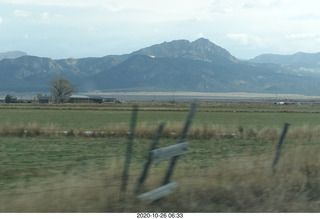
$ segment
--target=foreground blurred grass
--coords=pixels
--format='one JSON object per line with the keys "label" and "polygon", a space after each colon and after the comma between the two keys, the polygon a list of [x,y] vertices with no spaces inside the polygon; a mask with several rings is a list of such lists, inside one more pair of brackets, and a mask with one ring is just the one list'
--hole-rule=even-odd
{"label": "foreground blurred grass", "polygon": [[[190,148],[187,154],[180,157],[173,175],[172,181],[178,182],[179,186],[172,194],[155,204],[148,204],[138,201],[133,194],[138,178],[142,171],[143,165],[147,158],[149,146],[151,139],[135,139],[132,162],[129,173],[129,180],[126,200],[121,202],[119,198],[125,155],[126,138],[54,137],[1,137],[0,142],[1,147],[0,176],[0,212],[138,212],[142,211],[159,212],[307,212],[319,212],[320,196],[320,167],[319,154],[320,146],[312,139],[289,140],[285,142],[285,147],[274,175],[271,170],[276,140],[242,139],[225,138],[206,140],[189,139]],[[153,164],[142,191],[148,191],[160,186],[169,161],[163,161],[157,164]],[[175,143],[176,139],[168,138],[162,138],[159,147],[163,147]]]}

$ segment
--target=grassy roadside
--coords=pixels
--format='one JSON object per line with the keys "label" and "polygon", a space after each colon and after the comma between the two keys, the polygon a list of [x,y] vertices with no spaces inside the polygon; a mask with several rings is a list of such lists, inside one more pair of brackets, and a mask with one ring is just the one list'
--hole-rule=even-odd
{"label": "grassy roadside", "polygon": [[[125,154],[126,138],[117,138],[59,137],[0,137],[1,153],[1,185],[0,212],[133,212],[140,211],[225,212],[318,212],[319,194],[319,145],[316,141],[305,139],[296,140],[288,138],[285,144],[285,148],[275,175],[271,171],[271,165],[277,140],[250,138],[243,139],[223,138],[206,140],[190,139],[190,151],[179,159],[173,180],[179,183],[179,189],[159,203],[155,204],[144,204],[136,200],[133,194],[137,181],[147,157],[151,139],[139,138],[135,140],[127,199],[124,203],[118,200]],[[169,162],[165,161],[158,164],[153,165],[145,185],[144,192],[159,186]],[[176,142],[174,138],[162,138],[159,147],[167,146]]]}
{"label": "grassy roadside", "polygon": [[[267,142],[251,140],[239,140],[235,141],[231,139],[207,140],[190,140],[190,151],[179,159],[172,180],[180,185],[172,194],[153,204],[146,204],[136,199],[133,193],[147,156],[148,148],[151,140],[138,138],[135,142],[132,162],[130,170],[126,201],[120,201],[119,197],[125,150],[126,139],[86,138],[73,138],[67,137],[51,138],[23,138],[9,137],[1,139],[1,146],[5,144],[8,149],[1,148],[1,167],[0,212],[177,212],[319,212],[320,195],[319,168],[319,144],[308,141],[290,141],[285,143],[285,149],[274,174],[270,171],[276,142],[272,141]],[[160,186],[165,171],[168,166],[168,162],[164,161],[152,166],[142,191],[148,191]],[[174,143],[174,139],[162,139],[159,148]]]}

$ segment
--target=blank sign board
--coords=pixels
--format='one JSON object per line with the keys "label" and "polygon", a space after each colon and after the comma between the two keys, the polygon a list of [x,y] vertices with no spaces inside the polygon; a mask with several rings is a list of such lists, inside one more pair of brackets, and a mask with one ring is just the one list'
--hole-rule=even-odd
{"label": "blank sign board", "polygon": [[151,151],[152,163],[156,163],[157,162],[165,159],[171,157],[179,155],[186,153],[189,146],[189,144],[188,142],[184,142],[182,143],[181,143],[163,148],[158,149]]}
{"label": "blank sign board", "polygon": [[161,198],[171,193],[174,189],[178,187],[178,184],[174,182],[167,184],[158,188],[143,194],[137,197],[140,199],[140,200],[148,202],[152,202]]}

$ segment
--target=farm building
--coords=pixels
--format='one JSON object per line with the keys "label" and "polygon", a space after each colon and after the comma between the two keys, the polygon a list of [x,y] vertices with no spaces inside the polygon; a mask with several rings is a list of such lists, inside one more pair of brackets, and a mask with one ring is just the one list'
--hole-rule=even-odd
{"label": "farm building", "polygon": [[45,96],[42,96],[38,98],[38,102],[41,103],[49,103],[50,99],[50,96],[49,98],[46,94]]}
{"label": "farm building", "polygon": [[71,95],[70,99],[69,100],[70,103],[96,103],[111,102],[118,103],[121,101],[119,101],[115,98],[104,98],[100,96],[96,95],[82,95],[78,94],[76,95]]}
{"label": "farm building", "polygon": [[122,103],[120,101],[115,98],[106,98],[105,97],[104,102],[115,103]]}
{"label": "farm building", "polygon": [[89,99],[89,97],[85,95],[71,95],[69,101],[67,102],[76,103],[87,103]]}

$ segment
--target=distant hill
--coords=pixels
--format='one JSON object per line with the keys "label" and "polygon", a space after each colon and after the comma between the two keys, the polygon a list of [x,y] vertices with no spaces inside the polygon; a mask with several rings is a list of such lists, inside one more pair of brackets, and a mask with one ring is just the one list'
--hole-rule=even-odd
{"label": "distant hill", "polygon": [[217,92],[257,92],[313,94],[320,94],[320,76],[301,73],[289,68],[289,64],[277,63],[273,62],[269,63],[260,58],[246,62],[238,60],[223,48],[218,46],[206,39],[201,38],[192,42],[185,40],[177,40],[150,46],[128,54],[120,55],[109,55],[99,58],[64,59],[56,60],[32,56],[24,56],[13,59],[4,59],[0,61],[0,91],[15,91],[19,92],[42,91],[47,91],[50,79],[57,74],[61,74],[75,84],[81,92],[98,90],[103,91],[188,91]]}
{"label": "distant hill", "polygon": [[320,74],[320,52],[318,53],[307,53],[299,52],[292,55],[286,55],[266,54],[260,55],[249,61],[256,63],[269,63],[278,64],[294,72],[299,73],[311,73]]}
{"label": "distant hill", "polygon": [[15,91],[19,92],[42,91],[47,91],[50,80],[55,75],[60,74],[66,77],[75,84],[82,87],[81,85],[86,82],[86,77],[99,73],[104,70],[106,70],[119,63],[122,59],[116,56],[108,56],[100,58],[65,59],[55,60],[49,58],[45,58],[33,56],[24,56],[14,59],[5,59],[0,62],[0,91]]}
{"label": "distant hill", "polygon": [[318,53],[307,53],[299,52],[292,55],[287,55],[267,54],[263,54],[256,57],[254,59],[250,60],[251,62],[260,63],[271,63],[288,65],[300,63],[301,64],[306,63],[310,64],[320,62],[320,52]]}
{"label": "distant hill", "polygon": [[28,54],[23,52],[17,51],[12,51],[8,52],[0,53],[0,60],[5,59],[14,59],[22,56],[26,56]]}

